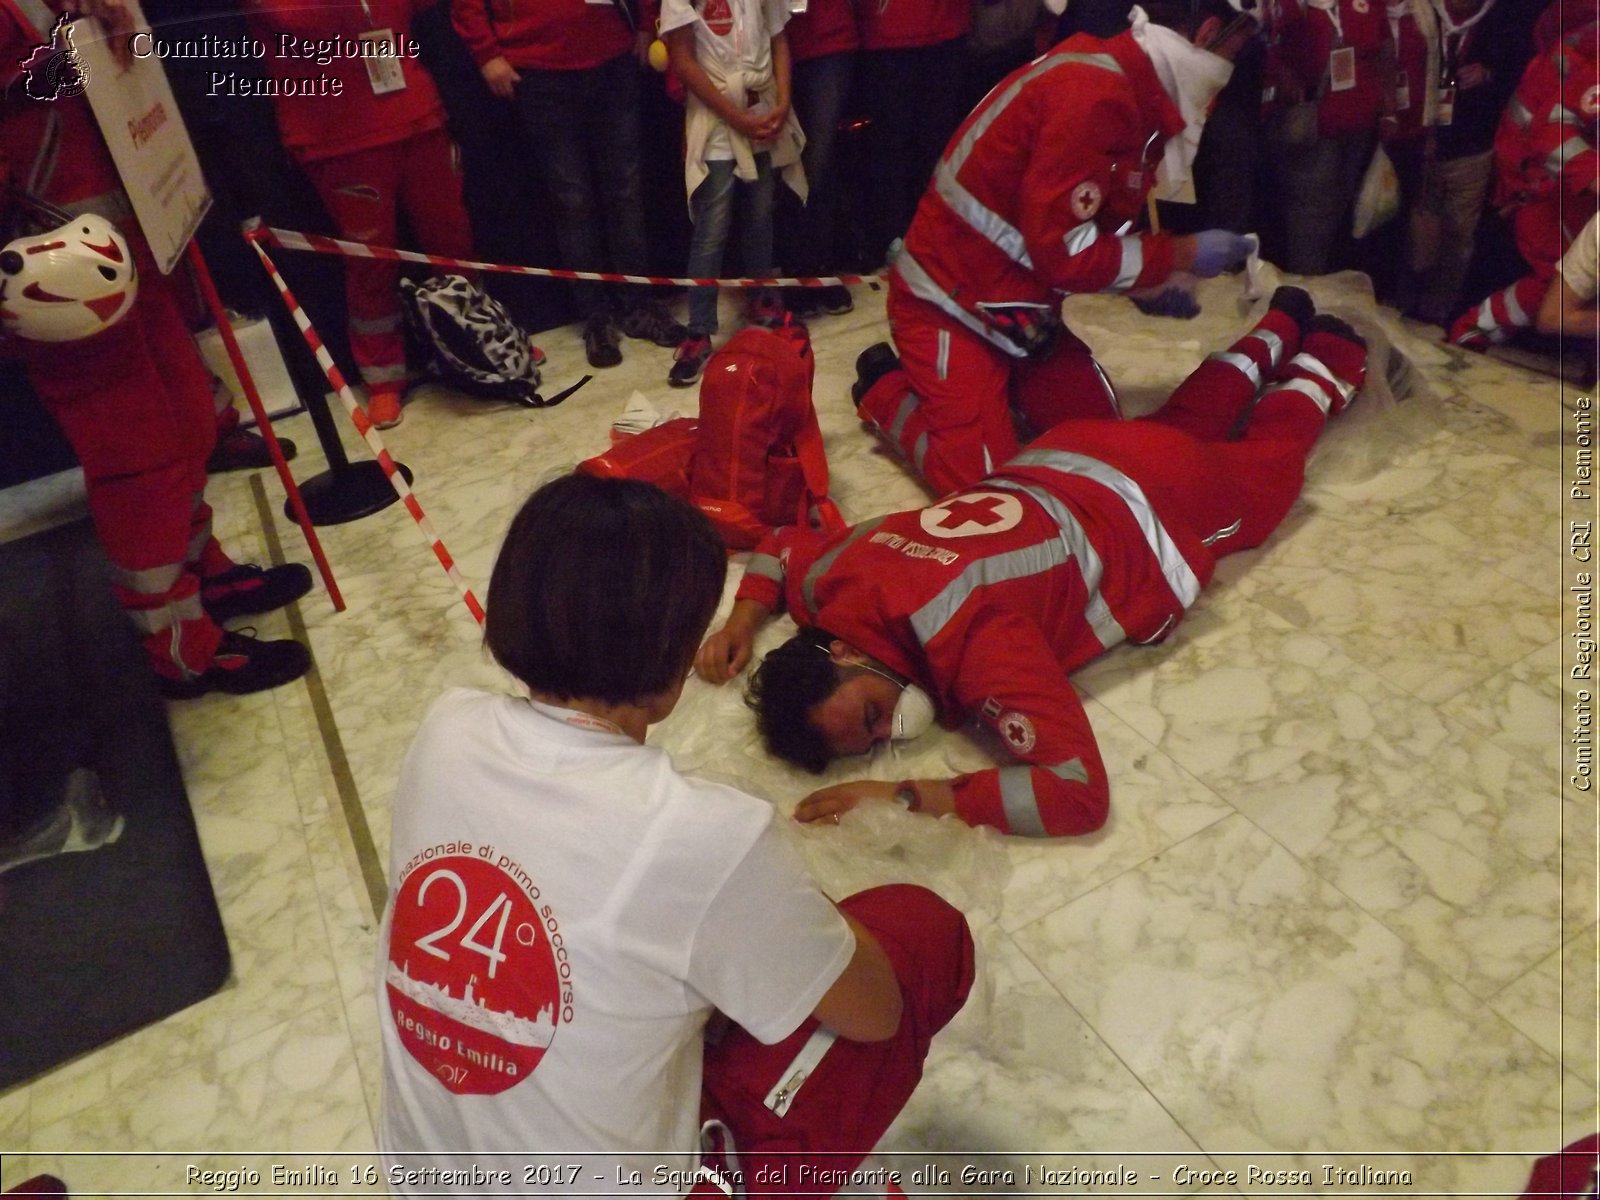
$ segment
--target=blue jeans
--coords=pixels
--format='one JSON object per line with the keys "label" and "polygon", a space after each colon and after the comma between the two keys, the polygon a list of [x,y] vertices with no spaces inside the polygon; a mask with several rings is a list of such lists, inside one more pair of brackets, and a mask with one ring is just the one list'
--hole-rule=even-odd
{"label": "blue jeans", "polygon": [[[624,54],[588,70],[522,70],[514,99],[516,111],[555,207],[557,246],[567,269],[646,274],[649,260],[643,213],[640,69],[630,54]],[[618,296],[606,285],[593,282],[573,283],[574,297],[584,318],[617,311]]]}
{"label": "blue jeans", "polygon": [[[735,193],[737,189],[740,227],[741,269],[743,276],[770,276],[773,271],[773,208],[775,180],[768,153],[756,155],[757,180],[746,183],[735,180],[733,160],[708,161],[708,175],[695,190],[690,201],[693,229],[689,251],[688,274],[693,277],[719,277],[722,272],[724,253],[734,215]],[[718,329],[717,312],[718,288],[707,286],[690,290],[688,331],[693,335],[708,335]]]}
{"label": "blue jeans", "polygon": [[808,184],[808,198],[794,226],[784,230],[784,265],[792,274],[820,275],[837,269],[834,242],[840,187],[836,153],[838,128],[850,98],[855,71],[854,51],[827,55],[793,64],[793,107],[806,139],[802,160]]}

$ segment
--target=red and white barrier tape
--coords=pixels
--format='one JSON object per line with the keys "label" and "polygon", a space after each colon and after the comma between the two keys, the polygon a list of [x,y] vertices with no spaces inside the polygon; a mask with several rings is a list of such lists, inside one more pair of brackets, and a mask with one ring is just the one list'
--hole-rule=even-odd
{"label": "red and white barrier tape", "polygon": [[451,580],[458,588],[466,605],[476,621],[482,625],[485,618],[484,610],[447,550],[369,419],[303,310],[262,245],[263,238],[253,230],[245,236],[256,251],[291,315],[335,391],[339,396],[354,426],[373,453],[389,481]]}
{"label": "red and white barrier tape", "polygon": [[730,288],[772,287],[817,287],[882,282],[882,275],[847,274],[821,277],[713,278],[651,276],[500,264],[457,259],[354,242],[313,234],[308,234],[262,226],[247,234],[253,241],[266,239],[287,250],[334,255],[420,263],[459,270],[485,271],[572,280],[671,286],[712,286]]}

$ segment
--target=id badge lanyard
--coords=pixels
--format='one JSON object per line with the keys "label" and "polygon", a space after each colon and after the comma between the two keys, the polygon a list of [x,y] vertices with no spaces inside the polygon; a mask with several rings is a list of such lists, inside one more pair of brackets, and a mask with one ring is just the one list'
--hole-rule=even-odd
{"label": "id badge lanyard", "polygon": [[1460,23],[1453,20],[1443,0],[1433,0],[1433,6],[1439,20],[1441,33],[1441,71],[1437,89],[1436,124],[1446,126],[1452,124],[1454,106],[1457,96],[1460,59],[1464,54],[1470,31],[1492,8],[1495,0],[1485,0],[1477,13]]}
{"label": "id badge lanyard", "polygon": [[403,90],[407,87],[398,42],[393,29],[376,27],[369,0],[359,0],[369,29],[359,35],[362,46],[362,61],[374,94],[382,95]]}
{"label": "id badge lanyard", "polygon": [[1353,89],[1356,84],[1356,59],[1354,47],[1345,46],[1339,7],[1337,3],[1324,10],[1334,29],[1334,41],[1329,56],[1328,72],[1330,92],[1336,93]]}

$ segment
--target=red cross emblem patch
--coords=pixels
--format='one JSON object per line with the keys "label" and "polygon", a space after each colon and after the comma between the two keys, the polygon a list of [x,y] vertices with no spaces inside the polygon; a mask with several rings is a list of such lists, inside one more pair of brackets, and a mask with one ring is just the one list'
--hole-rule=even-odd
{"label": "red cross emblem patch", "polygon": [[1015,711],[1002,714],[997,723],[997,727],[1001,735],[1010,747],[1019,754],[1025,754],[1033,749],[1036,743],[1036,730],[1030,718],[1024,714]]}
{"label": "red cross emblem patch", "polygon": [[1594,117],[1600,110],[1600,85],[1588,87],[1580,102],[1585,116]]}
{"label": "red cross emblem patch", "polygon": [[979,534],[1004,532],[1017,526],[1022,517],[1022,504],[1016,496],[1002,492],[966,492],[920,511],[920,523],[924,532],[939,538],[960,538]]}
{"label": "red cross emblem patch", "polygon": [[1097,213],[1102,203],[1102,192],[1098,184],[1091,180],[1080,183],[1075,187],[1071,195],[1070,204],[1073,213],[1080,221],[1089,219]]}

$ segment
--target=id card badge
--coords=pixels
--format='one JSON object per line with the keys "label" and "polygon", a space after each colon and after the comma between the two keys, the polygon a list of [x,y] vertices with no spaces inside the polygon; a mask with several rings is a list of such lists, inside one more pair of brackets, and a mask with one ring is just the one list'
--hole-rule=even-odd
{"label": "id card badge", "polygon": [[1410,102],[1409,83],[1407,75],[1403,70],[1396,74],[1395,90],[1396,104],[1397,111],[1409,110]]}
{"label": "id card badge", "polygon": [[397,53],[396,40],[391,29],[377,29],[361,33],[363,62],[374,94],[381,95],[404,90],[406,85],[401,61]]}
{"label": "id card badge", "polygon": [[1353,89],[1356,84],[1356,59],[1354,47],[1343,46],[1333,49],[1330,54],[1329,63],[1330,91],[1339,92]]}
{"label": "id card badge", "polygon": [[1453,123],[1453,111],[1456,94],[1456,88],[1454,84],[1439,87],[1436,111],[1436,124],[1446,126]]}

